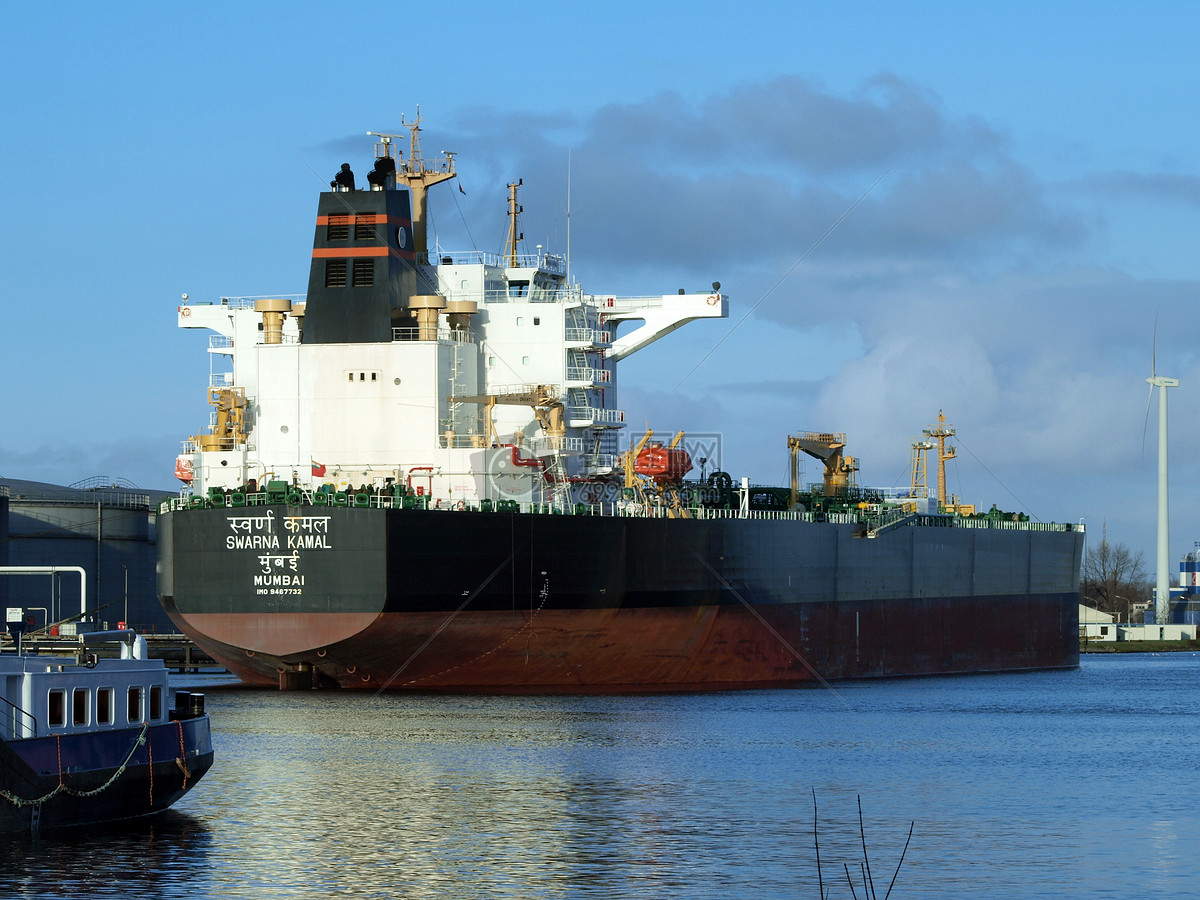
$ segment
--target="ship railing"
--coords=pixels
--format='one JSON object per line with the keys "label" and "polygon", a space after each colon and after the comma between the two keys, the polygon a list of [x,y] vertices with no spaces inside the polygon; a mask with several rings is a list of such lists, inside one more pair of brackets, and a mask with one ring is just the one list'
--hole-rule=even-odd
{"label": "ship railing", "polygon": [[603,314],[625,313],[645,309],[654,309],[663,307],[663,297],[618,297],[614,295],[595,295],[590,298]]}
{"label": "ship railing", "polygon": [[498,267],[502,265],[503,259],[499,253],[492,251],[471,250],[467,251],[447,251],[439,248],[432,251],[417,255],[417,263],[421,265],[485,265]]}
{"label": "ship railing", "polygon": [[558,452],[563,453],[583,453],[585,448],[585,442],[583,438],[561,437],[542,437],[532,440],[532,448],[536,456],[540,455]]}
{"label": "ship railing", "polygon": [[[508,255],[489,251],[470,250],[466,251],[447,251],[439,249],[418,257],[418,263],[425,265],[437,264],[444,265],[485,265],[509,268],[512,261]],[[548,253],[534,254],[517,254],[515,268],[537,268],[558,274],[565,274],[565,260],[561,255]]]}
{"label": "ship railing", "polygon": [[[219,506],[260,506],[283,502],[293,506],[344,506],[360,508],[410,508],[414,500],[392,492],[376,490],[329,493],[290,486],[283,496],[272,496],[265,492],[225,492],[220,500],[185,493],[162,500],[157,508],[162,512]],[[515,508],[525,514],[563,514],[649,518],[667,518],[679,515],[678,511],[664,505],[645,505],[635,501],[561,504],[520,501]],[[686,507],[687,517],[700,520],[738,519],[784,521],[825,522],[835,524],[860,524],[867,521],[855,512],[829,513],[771,510],[716,509],[704,507]],[[929,526],[1047,532],[1083,531],[1084,525],[1075,523],[1047,523],[963,518],[944,515],[923,515],[909,514],[895,526]],[[444,511],[503,511],[496,501],[481,501],[477,499],[427,498],[421,496],[415,501],[420,508]],[[126,505],[148,504],[150,498],[139,496],[136,501],[127,501]],[[872,532],[877,534],[884,530],[875,520]]]}
{"label": "ship railing", "polygon": [[609,383],[611,374],[608,370],[593,368],[589,366],[567,366],[566,383],[581,383],[589,386]]}
{"label": "ship railing", "polygon": [[471,434],[444,433],[439,436],[439,446],[444,449],[483,449],[487,447],[487,439],[485,435]]}
{"label": "ship railing", "polygon": [[584,456],[584,465],[591,469],[612,469],[616,467],[618,463],[618,455],[610,453],[595,453]]}
{"label": "ship railing", "polygon": [[487,385],[486,394],[506,397],[511,402],[517,402],[515,395],[528,395],[531,405],[545,399],[553,400],[559,396],[559,388],[555,385],[541,384],[527,382],[506,384],[500,383]]}
{"label": "ship railing", "polygon": [[0,697],[1,704],[0,709],[0,738],[11,740],[34,737],[38,736],[37,718],[21,707],[14,704],[5,697]]}
{"label": "ship railing", "polygon": [[1081,523],[1065,523],[1018,521],[990,518],[956,518],[952,521],[955,527],[964,528],[1009,530],[1043,532],[1070,532],[1074,531],[1083,532],[1086,527]]}
{"label": "ship railing", "polygon": [[[773,520],[786,521],[817,521],[817,514],[806,512],[798,512],[771,510],[749,510],[744,512],[739,509],[718,509],[703,507],[685,507],[688,517],[704,520],[731,519]],[[620,515],[636,517],[655,518],[670,518],[673,512],[678,516],[678,512],[668,507],[655,505],[647,507],[632,501],[620,507],[618,511]]]}
{"label": "ship railing", "polygon": [[468,291],[457,289],[446,289],[446,295],[449,299],[473,301],[480,304],[502,304],[511,302],[554,303],[564,302],[569,297],[564,285],[549,291],[515,286],[508,290]]}
{"label": "ship railing", "polygon": [[[436,333],[436,340],[457,343],[475,343],[476,339],[473,333],[468,330],[451,329],[444,326],[438,326]],[[393,341],[411,341],[430,340],[421,335],[426,330],[419,327],[408,326],[410,327],[395,327],[391,328]]]}
{"label": "ship railing", "polygon": [[624,425],[624,411],[617,409],[604,409],[592,407],[569,407],[567,417],[571,422],[572,427],[587,427],[583,424],[576,425],[576,422],[589,424],[606,425]]}
{"label": "ship railing", "polygon": [[573,326],[565,328],[565,340],[574,343],[585,343],[595,345],[609,345],[611,341],[611,334],[608,330]]}
{"label": "ship railing", "polygon": [[237,297],[222,297],[217,301],[188,301],[187,306],[214,306],[218,305],[232,309],[238,309],[253,308],[257,300],[264,299],[289,299],[293,304],[304,302],[306,298],[306,294],[270,294],[266,295]]}

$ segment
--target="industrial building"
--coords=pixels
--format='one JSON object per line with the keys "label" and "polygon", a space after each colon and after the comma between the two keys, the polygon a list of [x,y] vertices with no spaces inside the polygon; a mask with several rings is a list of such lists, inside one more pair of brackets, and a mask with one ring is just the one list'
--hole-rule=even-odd
{"label": "industrial building", "polygon": [[79,624],[82,585],[86,585],[87,620],[102,628],[117,627],[122,621],[138,631],[171,633],[175,630],[156,599],[156,504],[169,492],[142,490],[121,479],[96,478],[67,487],[9,478],[0,478],[0,566],[14,568],[55,567],[53,574],[16,572],[0,577],[0,607],[23,607],[34,619],[34,627]]}

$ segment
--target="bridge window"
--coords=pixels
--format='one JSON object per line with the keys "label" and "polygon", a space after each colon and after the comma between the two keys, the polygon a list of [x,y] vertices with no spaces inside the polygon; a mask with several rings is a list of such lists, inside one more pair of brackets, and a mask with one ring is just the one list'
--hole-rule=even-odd
{"label": "bridge window", "polygon": [[160,685],[153,685],[150,689],[150,699],[149,720],[156,721],[162,717],[162,689]]}

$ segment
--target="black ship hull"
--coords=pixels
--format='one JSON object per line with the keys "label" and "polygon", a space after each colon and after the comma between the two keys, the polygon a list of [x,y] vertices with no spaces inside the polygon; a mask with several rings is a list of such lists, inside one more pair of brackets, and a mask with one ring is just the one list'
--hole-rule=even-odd
{"label": "black ship hull", "polygon": [[720,513],[714,518],[683,519],[477,511],[274,506],[169,510],[159,514],[160,598],[175,624],[246,682],[265,685],[504,692],[628,692],[778,686],[845,679],[1075,667],[1078,663],[1078,577],[1084,534],[1073,528],[928,516],[870,537],[859,524],[805,521],[802,516]]}

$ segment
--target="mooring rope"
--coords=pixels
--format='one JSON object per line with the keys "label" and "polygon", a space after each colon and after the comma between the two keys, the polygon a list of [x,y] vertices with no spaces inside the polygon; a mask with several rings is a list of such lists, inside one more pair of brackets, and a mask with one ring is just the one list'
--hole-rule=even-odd
{"label": "mooring rope", "polygon": [[113,785],[125,771],[139,746],[146,744],[149,730],[149,723],[144,723],[142,728],[122,763],[109,779],[102,785],[92,790],[82,791],[70,787],[65,784],[61,758],[61,735],[56,735],[58,750],[59,783],[55,789],[40,798],[26,799],[0,788],[0,796],[17,807],[34,806],[41,805],[61,793],[83,798],[96,796]]}

